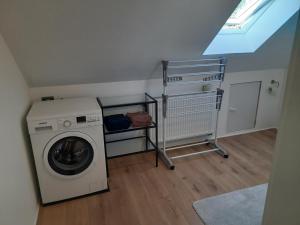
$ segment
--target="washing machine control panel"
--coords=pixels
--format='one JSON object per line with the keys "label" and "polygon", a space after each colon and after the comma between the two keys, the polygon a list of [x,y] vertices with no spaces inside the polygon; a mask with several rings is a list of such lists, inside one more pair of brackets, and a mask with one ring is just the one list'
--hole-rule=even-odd
{"label": "washing machine control panel", "polygon": [[65,120],[63,123],[63,127],[68,128],[72,126],[72,122],[69,120]]}
{"label": "washing machine control panel", "polygon": [[69,129],[73,128],[79,128],[93,126],[100,125],[101,123],[101,115],[81,115],[79,116],[75,116],[63,118],[58,119],[57,121],[58,125],[58,129],[61,130]]}
{"label": "washing machine control panel", "polygon": [[66,130],[80,128],[103,125],[102,124],[102,115],[100,114],[91,114],[87,115],[79,115],[59,118],[55,118],[46,120],[40,120],[32,121],[29,125],[28,123],[29,133],[32,134],[51,132],[61,130]]}

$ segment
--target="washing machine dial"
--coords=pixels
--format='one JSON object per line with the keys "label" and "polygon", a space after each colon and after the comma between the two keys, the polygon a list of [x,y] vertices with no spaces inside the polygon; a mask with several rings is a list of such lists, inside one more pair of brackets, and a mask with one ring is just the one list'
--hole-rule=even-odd
{"label": "washing machine dial", "polygon": [[71,126],[72,124],[70,120],[66,120],[63,122],[63,126],[66,128],[72,127]]}

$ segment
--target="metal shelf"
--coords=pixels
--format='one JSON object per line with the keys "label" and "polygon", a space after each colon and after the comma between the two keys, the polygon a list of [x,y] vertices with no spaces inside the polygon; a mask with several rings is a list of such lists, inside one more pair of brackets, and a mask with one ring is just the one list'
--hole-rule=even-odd
{"label": "metal shelf", "polygon": [[103,134],[107,135],[121,133],[130,132],[140,130],[155,128],[157,128],[157,126],[155,122],[152,122],[152,125],[140,127],[131,127],[127,129],[122,130],[110,131],[109,131],[105,129],[105,133]]}
{"label": "metal shelf", "polygon": [[[99,96],[97,99],[99,104],[102,110],[102,117],[104,118],[105,111],[109,109],[113,109],[127,107],[138,106],[142,106],[145,112],[149,112],[149,107],[154,105],[154,114],[151,118],[155,118],[149,126],[137,127],[131,127],[127,129],[122,130],[108,131],[103,124],[103,131],[105,150],[107,156],[107,144],[123,141],[126,141],[135,139],[144,138],[145,140],[145,150],[137,153],[145,152],[150,151],[149,146],[152,146],[156,153],[155,165],[158,166],[158,150],[159,152],[158,145],[158,103],[156,99],[149,95],[150,94],[145,93],[144,95],[113,97],[106,98],[104,97],[100,98]],[[130,132],[137,131],[140,130],[144,130],[146,134],[131,137],[127,138],[117,138],[113,140],[107,140],[106,136],[111,135],[125,133]],[[151,139],[149,129],[155,129],[155,139],[153,142]],[[126,156],[126,154],[118,156]]]}

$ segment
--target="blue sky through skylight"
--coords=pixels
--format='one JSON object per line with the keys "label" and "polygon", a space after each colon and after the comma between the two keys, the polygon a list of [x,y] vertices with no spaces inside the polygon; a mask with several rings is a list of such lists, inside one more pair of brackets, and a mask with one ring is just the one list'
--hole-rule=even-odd
{"label": "blue sky through skylight", "polygon": [[275,0],[242,0],[230,17],[226,22],[222,29],[222,32],[226,33],[235,32],[245,32],[250,26],[254,24],[257,19],[263,14],[274,1]]}
{"label": "blue sky through skylight", "polygon": [[300,0],[241,0],[240,3],[212,41],[203,54],[204,55],[214,55],[240,53],[253,53],[261,46],[295,14],[299,10],[300,4]]}

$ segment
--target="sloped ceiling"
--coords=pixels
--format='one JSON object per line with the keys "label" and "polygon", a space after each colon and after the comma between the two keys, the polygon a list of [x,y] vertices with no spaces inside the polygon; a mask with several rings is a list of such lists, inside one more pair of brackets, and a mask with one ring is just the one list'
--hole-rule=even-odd
{"label": "sloped ceiling", "polygon": [[152,77],[157,70],[161,59],[166,58],[195,58],[200,56],[238,4],[239,0],[22,0],[0,0],[0,30],[30,86],[44,86],[83,83],[121,81],[146,79]]}

